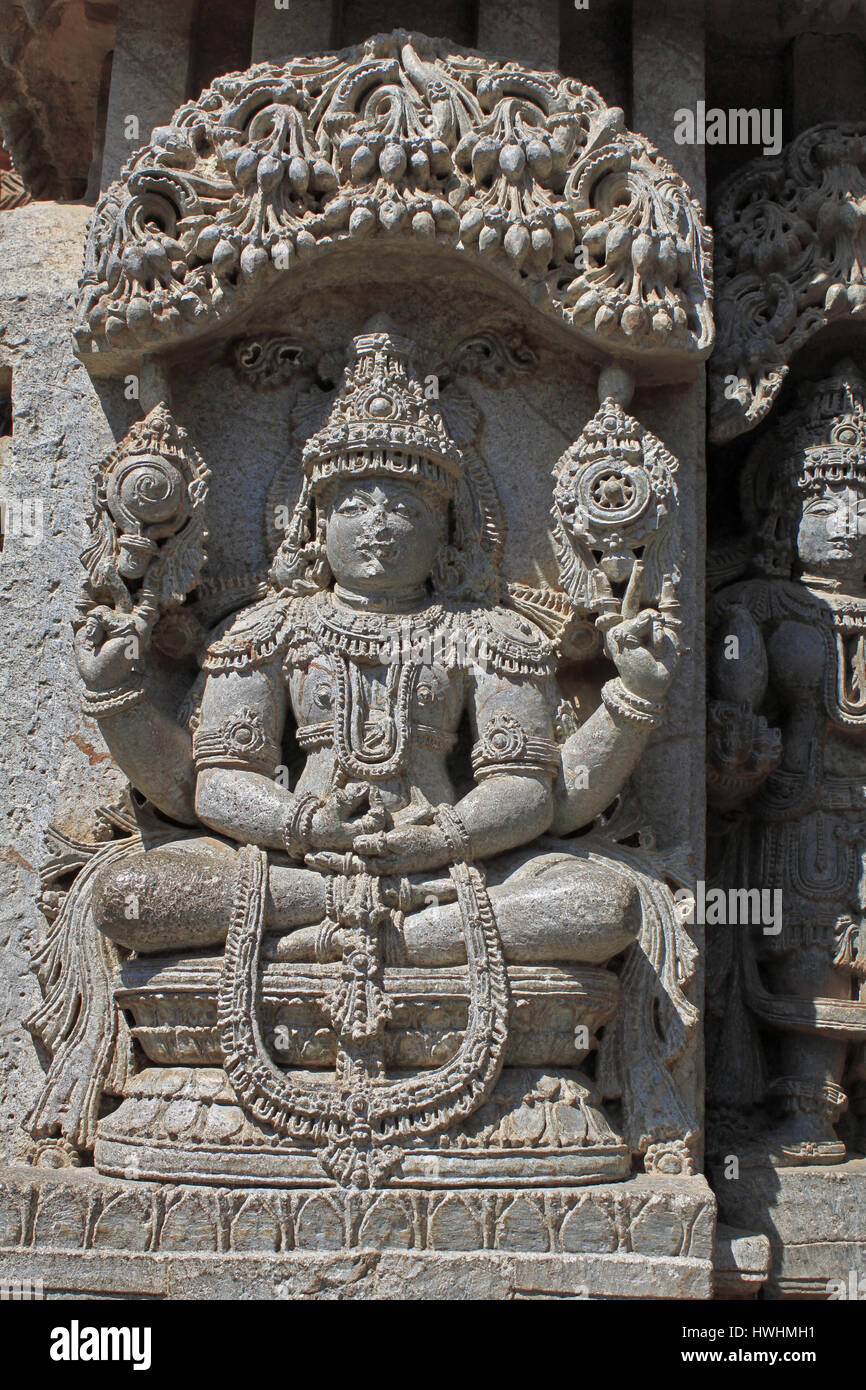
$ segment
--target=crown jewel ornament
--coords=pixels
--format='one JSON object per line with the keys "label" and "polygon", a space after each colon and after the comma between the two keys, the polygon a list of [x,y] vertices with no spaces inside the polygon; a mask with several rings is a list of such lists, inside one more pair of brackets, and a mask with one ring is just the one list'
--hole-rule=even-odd
{"label": "crown jewel ornament", "polygon": [[851,359],[840,362],[831,376],[805,387],[799,407],[788,416],[781,427],[791,481],[805,492],[818,492],[828,485],[849,484],[866,489],[866,380]]}

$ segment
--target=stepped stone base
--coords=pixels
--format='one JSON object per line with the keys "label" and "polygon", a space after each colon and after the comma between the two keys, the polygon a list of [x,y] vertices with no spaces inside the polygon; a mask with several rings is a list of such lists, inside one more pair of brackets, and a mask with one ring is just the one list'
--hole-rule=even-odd
{"label": "stepped stone base", "polygon": [[721,1163],[710,1175],[718,1198],[720,1220],[766,1236],[770,1242],[771,1264],[763,1298],[778,1299],[839,1297],[839,1284],[844,1285],[846,1299],[854,1295],[866,1300],[866,1158],[856,1158],[835,1166],[821,1165],[785,1168],[741,1162],[738,1179],[726,1179]]}
{"label": "stepped stone base", "polygon": [[0,1282],[42,1283],[46,1296],[253,1299],[337,1298],[496,1299],[535,1297],[602,1299],[711,1299],[715,1200],[704,1178],[642,1177],[580,1189],[455,1191],[235,1190],[129,1182],[100,1176],[90,1169],[45,1170],[20,1167],[0,1171]]}

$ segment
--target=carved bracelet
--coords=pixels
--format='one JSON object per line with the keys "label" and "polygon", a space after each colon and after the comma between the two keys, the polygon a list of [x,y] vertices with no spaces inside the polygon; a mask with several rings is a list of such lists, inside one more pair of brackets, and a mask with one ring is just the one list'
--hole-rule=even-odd
{"label": "carved bracelet", "polygon": [[664,704],[634,695],[618,677],[605,683],[601,692],[602,701],[611,714],[619,717],[632,724],[652,727],[659,722],[664,712]]}
{"label": "carved bracelet", "polygon": [[434,822],[442,833],[454,862],[471,862],[473,857],[471,837],[459,814],[451,807],[441,803],[434,815]]}
{"label": "carved bracelet", "polygon": [[308,792],[296,797],[283,828],[283,837],[287,852],[291,858],[302,861],[313,848],[310,839],[311,822],[316,812],[323,804],[323,799],[314,793]]}
{"label": "carved bracelet", "polygon": [[86,716],[98,719],[105,719],[140,704],[146,698],[142,685],[126,685],[102,692],[85,691],[81,699],[81,709]]}

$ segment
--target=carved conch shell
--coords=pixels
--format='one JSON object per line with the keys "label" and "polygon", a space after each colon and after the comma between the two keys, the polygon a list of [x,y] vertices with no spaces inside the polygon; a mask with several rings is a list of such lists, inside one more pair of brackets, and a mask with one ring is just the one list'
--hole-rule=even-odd
{"label": "carved conch shell", "polygon": [[87,572],[85,606],[107,601],[126,613],[147,605],[158,614],[180,605],[197,581],[205,561],[204,512],[210,474],[185,433],[174,422],[166,406],[160,403],[142,421],[135,423],[120,444],[94,470],[94,511],[89,520],[92,538],[80,556]]}

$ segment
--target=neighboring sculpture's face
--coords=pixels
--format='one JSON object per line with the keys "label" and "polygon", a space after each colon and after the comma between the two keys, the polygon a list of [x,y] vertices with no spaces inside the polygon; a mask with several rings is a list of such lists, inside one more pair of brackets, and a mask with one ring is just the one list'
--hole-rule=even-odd
{"label": "neighboring sculpture's face", "polygon": [[345,588],[375,595],[401,594],[416,589],[429,578],[444,533],[445,505],[438,506],[432,496],[411,483],[384,476],[342,481],[338,486],[327,513],[326,547],[327,559],[336,582]]}
{"label": "neighboring sculpture's face", "polygon": [[820,494],[806,498],[797,533],[797,549],[801,564],[807,572],[827,577],[852,579],[861,582],[866,574],[866,490],[846,484],[839,486],[826,486]]}

